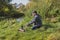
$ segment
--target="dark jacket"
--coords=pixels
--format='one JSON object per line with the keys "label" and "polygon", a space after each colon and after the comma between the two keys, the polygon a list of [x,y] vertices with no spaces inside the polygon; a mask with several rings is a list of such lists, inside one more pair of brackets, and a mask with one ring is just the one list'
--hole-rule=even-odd
{"label": "dark jacket", "polygon": [[38,14],[36,14],[33,19],[29,24],[33,24],[34,22],[34,25],[38,25],[41,26],[42,25],[41,16]]}

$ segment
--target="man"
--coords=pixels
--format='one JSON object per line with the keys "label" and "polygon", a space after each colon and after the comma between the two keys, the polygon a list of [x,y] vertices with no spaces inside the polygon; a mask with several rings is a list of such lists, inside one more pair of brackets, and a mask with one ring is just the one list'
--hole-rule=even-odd
{"label": "man", "polygon": [[32,30],[34,30],[41,27],[42,25],[41,17],[38,13],[37,15],[37,11],[33,11],[32,14],[32,16],[34,16],[33,20],[26,25],[29,26],[30,24],[34,24],[34,27],[33,25]]}
{"label": "man", "polygon": [[[26,25],[28,26],[32,24],[34,24],[34,27],[33,25],[32,30],[34,30],[41,27],[42,25],[41,17],[38,13],[37,15],[37,11],[33,11],[32,14],[32,16],[34,16],[33,20]],[[26,30],[21,30],[24,28],[20,29],[20,31],[24,31]]]}

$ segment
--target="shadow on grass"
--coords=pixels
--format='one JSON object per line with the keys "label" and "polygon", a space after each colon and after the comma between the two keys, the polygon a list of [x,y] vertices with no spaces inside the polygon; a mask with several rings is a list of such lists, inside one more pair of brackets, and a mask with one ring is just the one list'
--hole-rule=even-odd
{"label": "shadow on grass", "polygon": [[7,37],[4,36],[1,36],[0,39],[3,40]]}
{"label": "shadow on grass", "polygon": [[44,24],[43,26],[46,31],[48,28],[54,28],[53,25],[49,24]]}
{"label": "shadow on grass", "polygon": [[50,24],[45,24],[41,26],[39,30],[41,32],[43,32],[49,29],[50,28],[55,28]]}

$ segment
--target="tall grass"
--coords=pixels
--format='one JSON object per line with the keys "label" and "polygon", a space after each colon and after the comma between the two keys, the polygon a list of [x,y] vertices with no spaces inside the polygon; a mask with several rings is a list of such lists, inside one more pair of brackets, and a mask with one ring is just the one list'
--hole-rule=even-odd
{"label": "tall grass", "polygon": [[[60,36],[55,34],[54,35],[55,31],[57,34],[57,32],[60,27],[59,28],[60,24],[59,26],[60,23],[48,23],[50,24],[45,23],[44,26],[43,26],[39,29],[35,30],[31,30],[31,27],[27,27],[26,30],[26,32],[19,32],[18,30],[22,24],[23,25],[24,25],[30,21],[31,19],[27,17],[23,18],[24,19],[20,22],[17,22],[16,19],[9,19],[8,21],[8,19],[0,21],[0,40],[50,40],[51,37],[50,36],[52,33],[52,36],[57,35],[54,37],[58,39],[59,39]],[[48,29],[45,29],[46,28]],[[58,37],[58,38],[57,38],[57,37]]]}

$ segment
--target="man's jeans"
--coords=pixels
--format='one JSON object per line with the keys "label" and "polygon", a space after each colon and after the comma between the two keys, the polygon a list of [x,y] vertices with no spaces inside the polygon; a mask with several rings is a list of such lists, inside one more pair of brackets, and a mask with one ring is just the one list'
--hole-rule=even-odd
{"label": "man's jeans", "polygon": [[34,25],[32,29],[33,30],[37,29],[41,27],[41,25]]}

